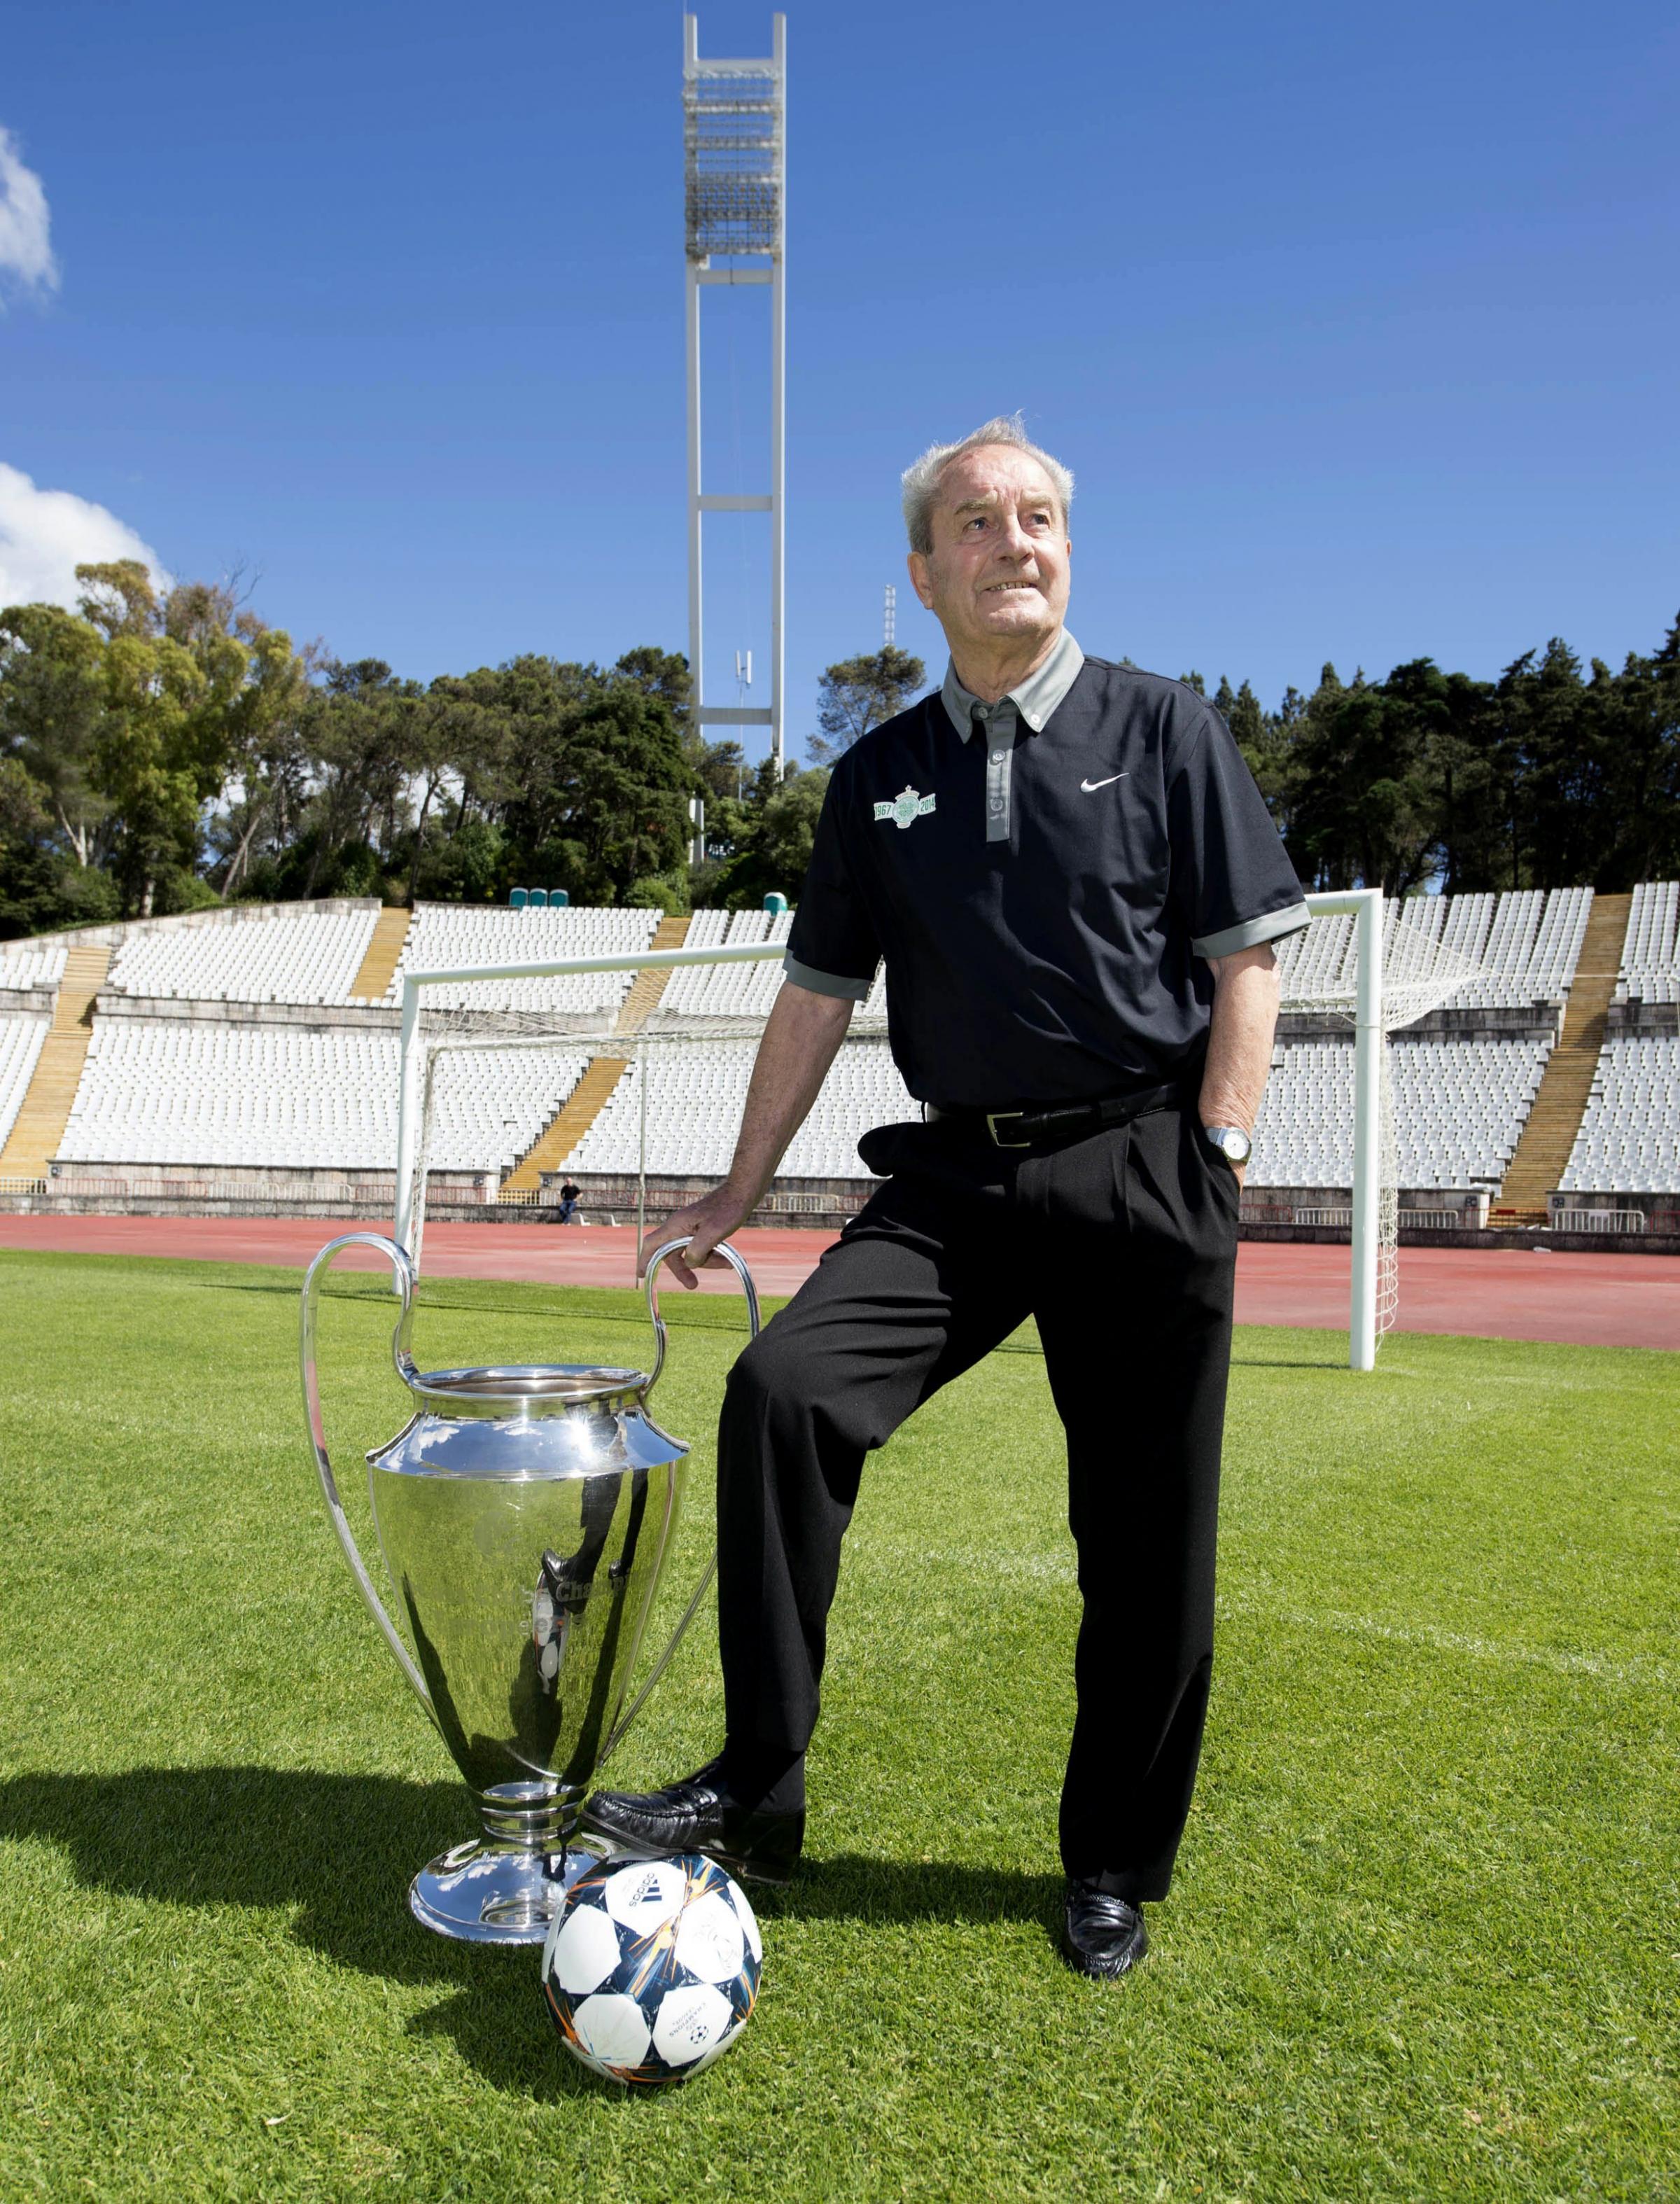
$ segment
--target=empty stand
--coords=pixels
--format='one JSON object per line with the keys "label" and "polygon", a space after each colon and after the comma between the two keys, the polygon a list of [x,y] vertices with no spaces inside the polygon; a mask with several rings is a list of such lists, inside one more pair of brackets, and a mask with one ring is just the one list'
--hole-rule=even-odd
{"label": "empty stand", "polygon": [[374,907],[346,911],[282,909],[272,911],[230,910],[214,922],[161,927],[136,933],[123,942],[112,958],[108,983],[116,992],[145,998],[325,1005],[347,1003],[380,914]]}
{"label": "empty stand", "polygon": [[56,986],[63,975],[67,950],[62,941],[26,939],[0,944],[0,988],[23,989]]}
{"label": "empty stand", "polygon": [[1595,900],[1586,932],[1586,942],[1568,1004],[1562,1038],[1548,1060],[1545,1077],[1499,1194],[1494,1218],[1515,1223],[1538,1223],[1545,1219],[1548,1195],[1558,1188],[1578,1135],[1605,1034],[1608,1006],[1618,983],[1618,952],[1626,931],[1630,897],[1605,894]]}
{"label": "empty stand", "polygon": [[535,1195],[545,1171],[556,1171],[585,1140],[627,1068],[628,1059],[623,1056],[595,1055],[565,1102],[505,1181],[502,1192],[508,1196]]}
{"label": "empty stand", "polygon": [[[654,909],[476,907],[426,904],[417,905],[387,999],[399,1000],[401,975],[410,969],[451,969],[472,965],[635,953],[649,946],[662,914]],[[625,972],[456,984],[426,990],[427,1008],[608,1013],[618,1010],[636,975]]]}
{"label": "empty stand", "polygon": [[[731,1159],[755,1050],[753,1040],[644,1042],[648,1080],[648,1170],[658,1174],[722,1176]],[[779,1165],[779,1176],[862,1180],[868,1176],[856,1153],[856,1140],[869,1127],[918,1115],[884,1041],[847,1042],[835,1060],[811,1113]],[[588,1132],[561,1161],[573,1170],[618,1175],[636,1170],[640,1149],[642,1069],[633,1060]]]}
{"label": "empty stand", "polygon": [[[60,987],[54,1016],[0,1012],[0,1176],[37,1181],[54,1157],[78,1164],[389,1170],[395,1153],[397,1037],[357,1010],[395,1000],[404,969],[636,952],[649,947],[786,942],[790,914],[705,911],[669,921],[651,910],[424,906],[415,911],[280,907],[132,928],[113,952],[50,942],[0,945],[0,989]],[[1538,1212],[1549,1192],[1658,1196],[1676,1192],[1677,1041],[1612,1037],[1600,1057],[1605,1000],[1612,990],[1659,1004],[1680,999],[1680,884],[1650,883],[1622,898],[1578,890],[1411,898],[1387,922],[1481,960],[1483,977],[1453,998],[1472,1030],[1396,1035],[1389,1052],[1401,1186],[1423,1194],[1502,1188]],[[755,1031],[782,983],[779,960],[756,964],[488,983],[440,991],[436,1006],[577,1013],[613,1040],[546,1040],[516,1050],[462,1046],[442,1058],[432,1158],[437,1168],[502,1176],[510,1194],[535,1193],[545,1172],[633,1174],[639,1158],[642,1093],[631,1035],[641,1031],[648,1063],[648,1169],[661,1176],[718,1176],[730,1163],[757,1041]],[[1352,1039],[1281,1040],[1257,1137],[1253,1187],[1329,1191],[1352,1183]],[[784,1178],[867,1182],[855,1142],[868,1127],[916,1114],[884,1043],[867,1028],[846,1042],[780,1170]],[[1285,993],[1307,1005],[1349,989],[1352,921],[1334,918],[1281,945]],[[1566,1000],[1564,1044],[1473,1031],[1477,1006],[1505,1012]],[[176,1004],[169,1016],[92,1014],[100,981],[114,993]],[[884,974],[876,974],[864,1016],[884,1010]],[[298,1009],[319,1004],[333,1015],[305,1024]]]}
{"label": "empty stand", "polygon": [[[614,1031],[623,1034],[638,1034],[660,1004],[669,983],[680,974],[669,969],[648,969],[636,974],[620,1009]],[[649,947],[654,951],[661,952],[686,947],[691,922],[689,915],[661,917]]]}
{"label": "empty stand", "polygon": [[1619,960],[1617,993],[1618,999],[1636,998],[1653,1004],[1680,1002],[1680,882],[1642,883],[1632,890],[1625,933]]}
{"label": "empty stand", "polygon": [[[715,1018],[761,1017],[768,1014],[783,980],[780,962],[767,958],[762,963],[688,968],[674,972],[648,1026],[649,1031]],[[791,912],[772,914],[760,909],[732,912],[703,911],[693,915],[686,945],[696,948],[754,943],[785,943],[793,921]]]}
{"label": "empty stand", "polygon": [[1680,1194],[1680,1038],[1612,1036],[1605,1044],[1580,1127],[1559,1188],[1560,1192],[1627,1194]]}
{"label": "empty stand", "polygon": [[[1543,1040],[1400,1038],[1391,1044],[1390,1060],[1399,1187],[1419,1191],[1481,1190],[1498,1182],[1507,1163],[1542,1075],[1548,1046]],[[1353,1044],[1349,1040],[1286,1042],[1278,1047],[1259,1117],[1248,1182],[1251,1188],[1345,1188],[1352,1187],[1353,1163]]]}
{"label": "empty stand", "polygon": [[[56,1152],[65,1161],[389,1170],[396,1141],[398,1040],[389,1030],[220,1024],[115,1018],[98,1022],[70,1119]],[[518,1074],[511,1076],[504,1052],[453,1052],[441,1081],[430,1161],[434,1168],[483,1172],[506,1171],[525,1152],[581,1076],[588,1060],[584,1052],[559,1046],[519,1050]]]}
{"label": "empty stand", "polygon": [[44,1016],[0,1014],[0,1152],[3,1152],[32,1078],[50,1022]]}
{"label": "empty stand", "polygon": [[92,1034],[93,999],[106,977],[112,952],[105,946],[85,946],[68,949],[50,1027],[39,1045],[33,1071],[0,1156],[0,1178],[39,1179],[57,1151],[83,1075]]}
{"label": "empty stand", "polygon": [[[1385,942],[1391,944],[1401,918],[1410,933],[1482,965],[1482,973],[1455,990],[1449,999],[1458,1008],[1521,1008],[1566,998],[1574,981],[1592,904],[1591,889],[1573,889],[1438,897],[1419,896],[1387,904],[1384,916]],[[1277,952],[1285,999],[1353,992],[1353,920],[1346,915],[1323,919],[1279,944]]]}

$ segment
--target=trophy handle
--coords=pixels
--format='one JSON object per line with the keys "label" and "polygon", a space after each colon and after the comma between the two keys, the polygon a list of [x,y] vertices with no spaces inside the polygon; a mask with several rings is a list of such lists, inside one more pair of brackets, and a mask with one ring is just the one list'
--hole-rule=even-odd
{"label": "trophy handle", "polygon": [[[644,1401],[651,1393],[663,1369],[666,1354],[667,1330],[659,1312],[656,1282],[658,1268],[667,1258],[691,1244],[688,1235],[663,1243],[650,1258],[646,1271],[646,1293],[648,1312],[656,1338],[656,1353],[653,1368],[642,1390]],[[743,1260],[728,1241],[720,1241],[713,1249],[736,1273],[746,1300],[750,1342],[758,1336],[761,1324],[757,1289]]]}
{"label": "trophy handle", "polygon": [[402,1309],[392,1340],[393,1360],[398,1376],[411,1383],[418,1374],[409,1349],[416,1273],[409,1254],[398,1244],[376,1233],[355,1232],[328,1241],[311,1263],[303,1286],[300,1330],[300,1361],[311,1443],[327,1508],[340,1545],[364,1600],[411,1687],[435,1721],[435,1713],[425,1680],[386,1611],[361,1557],[340,1501],[324,1437],[316,1366],[316,1332],[319,1277],[341,1249],[352,1246],[367,1246],[383,1254],[390,1265]]}
{"label": "trophy handle", "polygon": [[[674,1655],[711,1585],[718,1558],[715,1543],[694,1594],[647,1679],[606,1739],[596,1763],[598,1770],[625,1734]],[[660,1264],[689,1243],[684,1236],[660,1245],[648,1261],[646,1277],[647,1303],[657,1340],[654,1366],[642,1390],[644,1402],[663,1370],[666,1349],[666,1328],[657,1309],[656,1275]],[[760,1334],[761,1320],[757,1289],[746,1265],[732,1246],[720,1241],[714,1249],[736,1273],[746,1301],[750,1342]]]}

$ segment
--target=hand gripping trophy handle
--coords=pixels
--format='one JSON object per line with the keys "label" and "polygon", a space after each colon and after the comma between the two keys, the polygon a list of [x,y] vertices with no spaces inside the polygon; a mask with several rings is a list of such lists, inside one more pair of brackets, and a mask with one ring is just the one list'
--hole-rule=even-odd
{"label": "hand gripping trophy handle", "polygon": [[319,1277],[341,1250],[352,1246],[367,1246],[384,1256],[391,1266],[402,1306],[391,1345],[396,1374],[407,1383],[418,1374],[409,1348],[416,1277],[413,1261],[401,1247],[377,1234],[357,1231],[328,1242],[310,1265],[303,1288],[299,1351],[311,1446],[326,1504],[336,1535],[365,1603],[406,1678],[429,1715],[436,1719],[430,1692],[420,1671],[383,1605],[361,1557],[341,1503],[326,1443],[320,1402],[316,1354]]}
{"label": "hand gripping trophy handle", "polygon": [[[718,1551],[715,1543],[693,1595],[665,1646],[655,1660],[648,1675],[605,1742],[598,1767],[615,1750],[670,1662],[708,1591],[716,1568]],[[645,1403],[662,1372],[666,1355],[667,1331],[658,1306],[657,1275],[660,1264],[690,1244],[686,1235],[660,1245],[648,1260],[646,1271],[647,1303],[655,1336],[655,1358],[642,1393]],[[713,1249],[736,1271],[746,1302],[749,1342],[758,1337],[762,1325],[757,1289],[743,1260],[726,1241]]]}

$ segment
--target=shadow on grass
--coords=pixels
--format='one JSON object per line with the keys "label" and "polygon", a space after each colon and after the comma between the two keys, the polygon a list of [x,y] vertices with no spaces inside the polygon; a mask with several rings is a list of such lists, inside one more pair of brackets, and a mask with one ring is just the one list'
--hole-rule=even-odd
{"label": "shadow on grass", "polygon": [[[437,1985],[453,1993],[410,2018],[412,2033],[451,2037],[462,2058],[493,2085],[549,2100],[618,2089],[592,2077],[561,2053],[541,2007],[535,1952],[456,1944],[423,1929],[406,1911],[407,1881],[421,1863],[472,1833],[474,1816],[461,1785],[239,1765],[172,1769],[148,1767],[108,1774],[30,1773],[0,1780],[0,1838],[62,1846],[84,1886],[177,1905],[293,1909],[289,1934],[334,1963],[403,1985]],[[1062,1880],[944,1862],[904,1863],[851,1854],[807,1863],[787,1888],[752,1887],[754,1904],[767,1924],[806,1920],[902,1924],[1026,1920],[1059,1934]]]}
{"label": "shadow on grass", "polygon": [[499,2088],[515,2088],[548,2100],[619,2089],[591,2076],[562,2051],[542,2007],[535,1952],[453,1943],[421,1928],[406,1909],[408,1880],[423,1862],[472,1834],[476,1819],[462,1786],[248,1766],[141,1768],[109,1775],[27,1774],[0,1782],[0,1839],[38,1840],[63,1846],[81,1883],[128,1896],[184,1905],[293,1909],[289,1934],[335,1964],[401,1984],[440,1987],[452,1993],[408,2019],[411,2034],[453,2037],[463,2058]]}
{"label": "shadow on grass", "polygon": [[948,1861],[902,1862],[856,1854],[843,1854],[824,1860],[807,1860],[792,1883],[778,1888],[753,1884],[748,1893],[762,1919],[841,1921],[907,1925],[925,1922],[972,1923],[1012,1920],[1036,1923],[1055,1940],[1061,1934],[1063,1882],[1061,1875],[1028,1874]]}
{"label": "shadow on grass", "polygon": [[407,1881],[427,1859],[473,1834],[476,1816],[461,1785],[234,1765],[172,1769],[144,1767],[107,1775],[26,1774],[0,1782],[0,1837],[43,1840],[65,1847],[82,1882],[127,1895],[188,1905],[299,1908],[291,1929],[298,1940],[345,1965],[404,1982],[461,1980],[463,1950],[423,1931],[406,1911]]}

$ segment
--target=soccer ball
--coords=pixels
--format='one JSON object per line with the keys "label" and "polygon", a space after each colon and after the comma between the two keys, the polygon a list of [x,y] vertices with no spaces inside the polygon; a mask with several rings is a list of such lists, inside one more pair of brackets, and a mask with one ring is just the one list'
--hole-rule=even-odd
{"label": "soccer ball", "polygon": [[584,2065],[608,2078],[630,2084],[654,2085],[688,2078],[714,2061],[741,2032],[756,1999],[762,1958],[761,1938],[751,1906],[736,1882],[715,1862],[694,1854],[654,1859],[613,1857],[589,1869],[572,1884],[548,1931],[541,1975],[546,2001],[563,2041]]}

